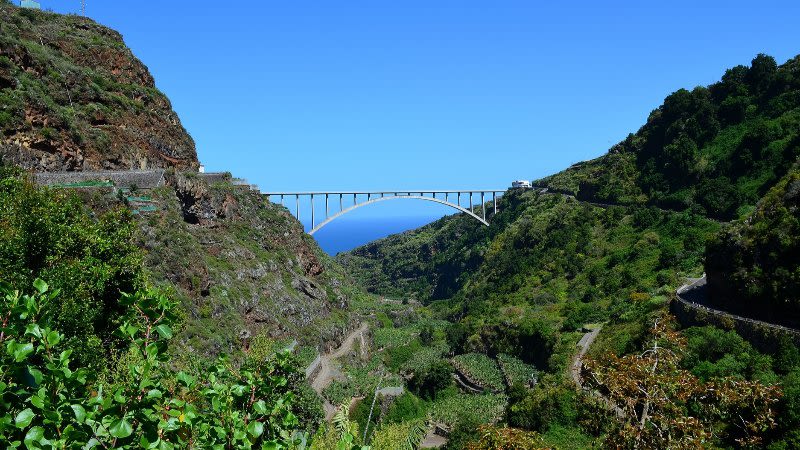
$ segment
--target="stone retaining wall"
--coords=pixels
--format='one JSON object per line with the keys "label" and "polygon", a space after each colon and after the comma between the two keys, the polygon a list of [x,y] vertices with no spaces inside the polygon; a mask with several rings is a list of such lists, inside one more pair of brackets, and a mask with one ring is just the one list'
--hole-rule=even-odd
{"label": "stone retaining wall", "polygon": [[197,173],[198,177],[204,180],[210,185],[216,183],[224,183],[222,182],[230,183],[232,180],[232,176],[230,172],[217,172],[213,173]]}

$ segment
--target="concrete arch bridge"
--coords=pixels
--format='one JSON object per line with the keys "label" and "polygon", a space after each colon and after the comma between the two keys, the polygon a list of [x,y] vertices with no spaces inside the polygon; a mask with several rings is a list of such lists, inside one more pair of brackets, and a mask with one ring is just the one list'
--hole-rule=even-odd
{"label": "concrete arch bridge", "polygon": [[[272,201],[279,200],[280,204],[285,206],[285,200],[294,198],[296,219],[301,220],[301,199],[309,198],[310,202],[311,229],[307,234],[312,235],[334,220],[349,212],[361,207],[380,202],[399,199],[409,199],[433,202],[450,207],[468,215],[488,227],[487,214],[487,197],[491,196],[491,208],[497,214],[497,197],[503,194],[505,190],[467,190],[363,191],[273,192],[263,193]],[[324,219],[317,224],[315,200],[324,201],[325,209]],[[331,210],[331,203],[339,204],[337,209]],[[475,201],[479,198],[481,202],[475,205]]]}

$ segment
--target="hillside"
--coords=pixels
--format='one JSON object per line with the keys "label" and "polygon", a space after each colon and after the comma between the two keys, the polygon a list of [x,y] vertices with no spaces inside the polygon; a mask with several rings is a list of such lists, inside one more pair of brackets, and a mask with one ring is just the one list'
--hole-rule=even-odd
{"label": "hillside", "polygon": [[759,203],[754,213],[745,220],[731,226],[708,244],[705,265],[709,286],[709,300],[712,305],[734,313],[800,329],[800,171],[795,167],[779,183],[775,185]]}
{"label": "hillside", "polygon": [[122,170],[161,167],[195,169],[199,166],[194,142],[183,127],[168,98],[155,87],[154,80],[146,66],[126,47],[120,34],[87,18],[13,7],[0,3],[0,154],[9,162],[38,171]]}
{"label": "hillside", "polygon": [[175,173],[167,176],[167,185],[149,193],[159,210],[152,213],[143,213],[138,221],[141,228],[139,244],[146,252],[144,263],[155,283],[175,286],[187,314],[185,332],[180,336],[188,346],[204,354],[229,353],[243,349],[257,336],[262,335],[287,342],[293,338],[312,348],[335,344],[349,327],[358,322],[352,307],[365,296],[303,229],[301,224],[284,207],[268,202],[264,196],[247,188],[233,186],[229,180],[209,182],[196,175]]}
{"label": "hillside", "polygon": [[[534,182],[550,190],[545,196],[510,190],[501,200],[499,214],[487,229],[460,216],[447,217],[425,227],[368,244],[338,257],[373,292],[391,296],[403,291],[415,293],[422,301],[446,299],[483,280],[471,279],[482,269],[496,266],[490,259],[506,242],[510,233],[527,233],[529,241],[541,247],[544,253],[533,253],[528,245],[519,240],[505,255],[511,268],[504,278],[528,279],[525,273],[552,272],[552,262],[538,260],[551,251],[561,255],[564,250],[551,234],[538,231],[536,225],[549,220],[540,213],[556,214],[555,224],[579,210],[596,210],[605,205],[607,211],[617,211],[623,216],[636,216],[635,222],[652,223],[662,217],[682,216],[691,221],[724,221],[744,216],[753,211],[758,200],[785,175],[800,154],[800,56],[778,67],[770,56],[758,55],[749,67],[741,66],[727,70],[721,81],[710,86],[678,91],[669,95],[641,129],[610,149],[606,155]],[[665,269],[697,267],[702,261],[684,254],[702,254],[706,235],[677,230],[665,243],[662,238],[657,241],[664,254]],[[563,194],[577,199],[564,207],[552,197]],[[626,226],[626,221],[604,223],[610,230]],[[680,144],[693,151],[681,153],[674,149]],[[640,240],[648,230],[640,227],[635,234]],[[583,272],[583,268],[571,271],[570,278]],[[530,260],[536,268],[529,270],[525,260]],[[583,258],[594,259],[595,255],[590,252]],[[492,277],[491,283],[507,283]],[[572,232],[568,226],[558,232]],[[533,204],[541,209],[534,215]]]}
{"label": "hillside", "polygon": [[[602,393],[612,388],[606,383],[620,381],[623,390],[647,378],[639,357],[653,339],[682,349],[671,362],[676,379],[658,378],[653,387],[678,380],[690,384],[732,377],[754,383],[751,392],[767,389],[787,373],[787,400],[776,408],[786,412],[772,436],[778,448],[790,448],[794,439],[786,436],[796,426],[798,363],[793,345],[776,343],[774,360],[757,352],[737,334],[708,327],[665,332],[653,324],[665,320],[668,305],[686,276],[699,276],[706,266],[718,306],[742,312],[735,302],[767,303],[785,313],[795,314],[796,243],[795,170],[789,171],[800,155],[800,57],[778,66],[770,56],[758,55],[750,65],[727,70],[720,83],[672,93],[649,117],[646,124],[604,155],[533,183],[543,189],[509,189],[499,201],[499,212],[486,228],[462,215],[448,216],[424,227],[368,244],[336,257],[369,291],[392,298],[409,295],[427,304],[436,318],[447,321],[446,342],[451,354],[511,355],[541,370],[540,384],[529,392],[510,389],[505,418],[510,425],[542,432],[548,445],[587,448],[604,440],[610,448],[630,445],[625,429],[609,418],[604,426],[608,436],[586,424],[604,416],[591,399],[575,397],[567,369],[584,326],[605,323],[588,352],[591,371]],[[737,446],[740,438],[720,432],[711,448]],[[663,405],[680,416],[693,414],[677,395],[677,404]],[[636,389],[616,405],[641,405]],[[649,446],[670,445],[658,437]],[[639,378],[621,380],[638,370]]]}
{"label": "hillside", "polygon": [[573,195],[582,200],[619,204],[649,204],[676,210],[692,208],[704,215],[723,220],[739,218],[750,212],[752,207],[783,175],[800,154],[800,75],[800,55],[778,66],[773,58],[765,55],[758,55],[749,66],[738,66],[727,70],[720,81],[709,86],[678,90],[665,98],[664,103],[651,113],[645,125],[612,148],[605,156],[579,164],[533,183]]}

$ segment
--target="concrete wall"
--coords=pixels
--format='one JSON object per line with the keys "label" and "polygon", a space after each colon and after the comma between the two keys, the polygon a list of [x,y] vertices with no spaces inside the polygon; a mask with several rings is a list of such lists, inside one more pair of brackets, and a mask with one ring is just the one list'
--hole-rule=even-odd
{"label": "concrete wall", "polygon": [[55,172],[39,173],[35,174],[35,182],[40,185],[68,184],[85,182],[90,181],[112,181],[116,187],[128,187],[135,186],[142,189],[151,189],[165,185],[164,169],[153,169],[155,170],[133,171],[109,171],[87,172]]}

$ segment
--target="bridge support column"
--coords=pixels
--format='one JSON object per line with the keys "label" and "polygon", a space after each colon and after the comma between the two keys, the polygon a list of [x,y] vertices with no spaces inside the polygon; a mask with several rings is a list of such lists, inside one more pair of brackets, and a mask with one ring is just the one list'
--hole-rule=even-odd
{"label": "bridge support column", "polygon": [[343,194],[340,193],[339,195],[340,211],[343,211]]}
{"label": "bridge support column", "polygon": [[470,191],[469,194],[469,207],[470,211],[474,212],[473,209],[473,192]]}
{"label": "bridge support column", "polygon": [[353,204],[356,205],[357,205],[357,194],[354,193],[353,196]]}
{"label": "bridge support column", "polygon": [[325,214],[326,220],[329,216],[329,194],[326,193],[325,196],[325,202],[326,216]]}
{"label": "bridge support column", "polygon": [[484,220],[485,222],[486,218],[486,209],[485,205],[484,192],[481,192],[481,203],[482,217]]}
{"label": "bridge support column", "polygon": [[311,229],[315,228],[315,220],[314,201],[314,194],[310,194],[311,212]]}
{"label": "bridge support column", "polygon": [[300,206],[299,195],[296,195],[296,218],[299,222],[300,218]]}
{"label": "bridge support column", "polygon": [[284,195],[280,195],[280,202],[281,206],[284,206]]}
{"label": "bridge support column", "polygon": [[492,195],[493,199],[494,211],[495,216],[497,213],[497,205],[496,196],[496,192],[493,192]]}
{"label": "bridge support column", "polygon": [[461,192],[458,192],[457,195],[457,205],[460,206],[461,204]]}

